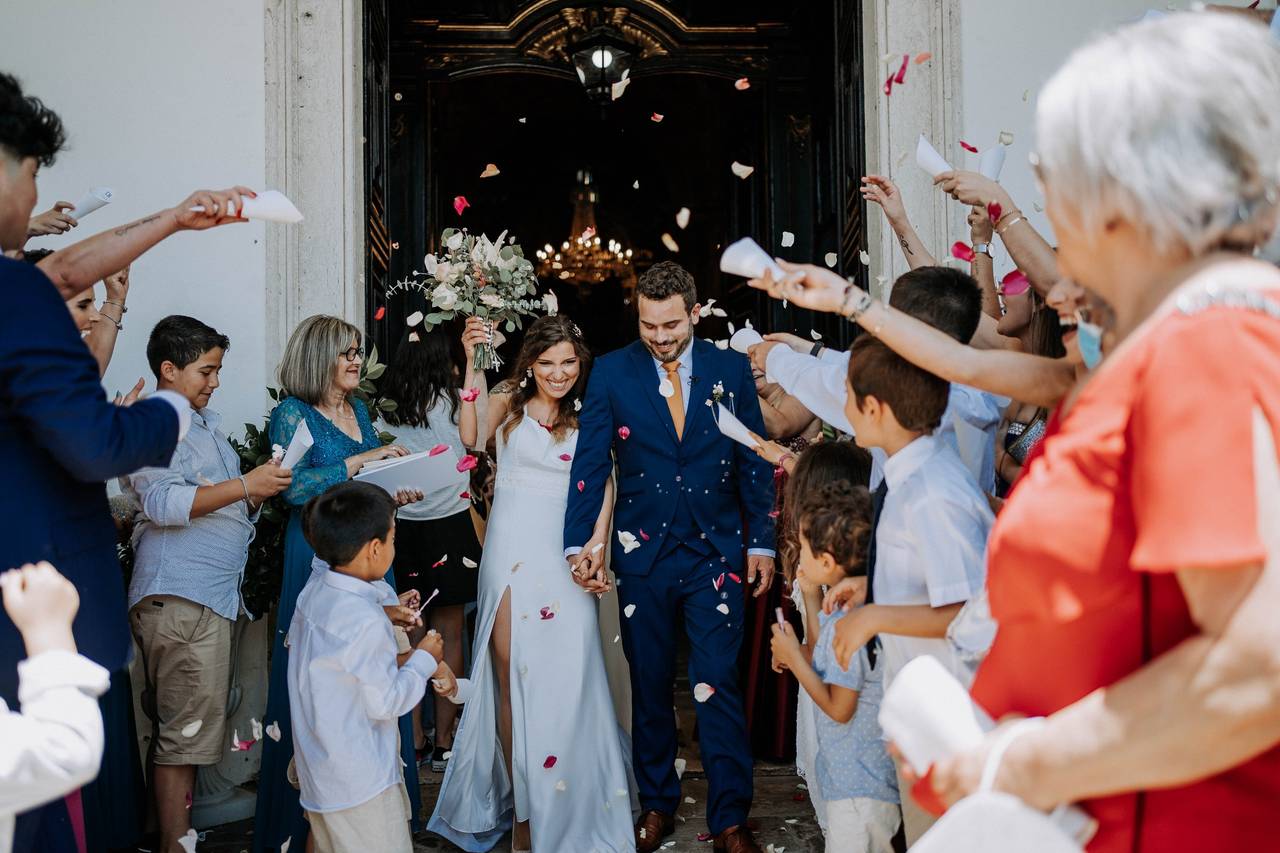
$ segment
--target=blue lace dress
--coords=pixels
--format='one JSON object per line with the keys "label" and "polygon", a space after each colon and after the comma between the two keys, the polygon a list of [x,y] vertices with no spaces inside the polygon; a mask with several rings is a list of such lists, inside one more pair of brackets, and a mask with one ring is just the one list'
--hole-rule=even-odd
{"label": "blue lace dress", "polygon": [[[276,617],[277,630],[273,641],[267,710],[262,722],[279,724],[281,740],[264,739],[253,838],[253,853],[275,853],[287,839],[291,839],[290,850],[301,850],[308,832],[297,791],[287,779],[287,767],[293,755],[293,744],[287,682],[288,651],[283,641],[293,616],[297,598],[310,575],[314,552],[303,537],[300,510],[292,513],[286,530],[282,589]],[[345,461],[347,457],[380,447],[380,441],[362,401],[350,400],[363,438],[356,442],[311,406],[295,398],[285,398],[272,413],[269,428],[270,442],[287,448],[299,424],[305,419],[315,443],[293,470],[292,484],[282,495],[291,508],[298,510],[311,498],[348,479]],[[410,714],[400,720],[402,757],[416,831],[419,826],[420,800]],[[389,570],[385,580],[395,588],[394,573]]]}

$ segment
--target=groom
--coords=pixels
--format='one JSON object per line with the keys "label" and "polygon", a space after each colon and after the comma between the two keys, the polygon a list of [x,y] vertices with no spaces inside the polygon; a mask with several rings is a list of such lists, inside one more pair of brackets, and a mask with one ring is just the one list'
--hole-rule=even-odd
{"label": "groom", "polygon": [[[708,821],[716,852],[759,853],[746,823],[752,796],[752,763],[736,664],[743,636],[744,580],[759,596],[768,590],[774,570],[773,480],[771,467],[749,450],[719,433],[709,404],[717,399],[759,435],[765,431],[748,360],[692,336],[700,311],[693,276],[676,263],[662,261],[640,277],[637,289],[640,341],[600,358],[592,370],[581,414],[564,530],[565,552],[579,584],[592,591],[606,584],[603,545],[610,545],[623,619],[622,636],[632,681],[634,766],[642,811],[635,833],[639,853],[653,852],[674,829],[674,815],[682,796],[675,766],[677,739],[673,705],[676,632],[681,614],[690,646],[689,679],[699,697],[710,687],[714,692],[697,706],[701,758],[709,781]],[[591,538],[616,457],[617,471],[613,543]]]}

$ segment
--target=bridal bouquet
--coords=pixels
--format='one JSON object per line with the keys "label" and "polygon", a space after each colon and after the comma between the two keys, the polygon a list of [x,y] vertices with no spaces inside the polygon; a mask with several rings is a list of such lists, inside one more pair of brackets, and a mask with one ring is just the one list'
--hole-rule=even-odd
{"label": "bridal bouquet", "polygon": [[[534,316],[541,307],[554,314],[554,295],[548,294],[541,299],[536,296],[537,284],[533,264],[525,258],[522,248],[503,232],[494,242],[484,235],[475,236],[450,227],[442,233],[441,243],[445,250],[438,256],[429,253],[424,260],[425,270],[392,286],[388,292],[415,290],[425,295],[431,306],[428,313],[416,312],[406,319],[410,327],[422,322],[428,330],[457,316],[478,316],[487,320],[491,328],[501,323],[508,333],[522,327],[522,317]],[[502,365],[491,341],[475,350],[474,365],[477,370],[489,370]]]}

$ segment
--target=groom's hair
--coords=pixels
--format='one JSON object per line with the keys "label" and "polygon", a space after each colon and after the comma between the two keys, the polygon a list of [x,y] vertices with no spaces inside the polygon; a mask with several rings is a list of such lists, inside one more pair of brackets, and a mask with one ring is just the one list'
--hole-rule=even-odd
{"label": "groom's hair", "polygon": [[845,481],[835,481],[824,484],[815,491],[802,497],[797,515],[798,528],[815,556],[824,553],[830,554],[847,576],[862,576],[866,574],[866,563],[872,530],[872,509],[868,488]]}
{"label": "groom's hair", "polygon": [[385,541],[393,528],[397,507],[395,501],[386,491],[369,483],[347,481],[336,485],[309,501],[304,508],[303,529],[304,536],[319,558],[335,568],[348,565],[367,543],[375,539]]}
{"label": "groom's hair", "polygon": [[647,299],[659,302],[664,301],[675,295],[681,295],[687,312],[691,312],[697,301],[697,294],[694,279],[690,272],[675,262],[664,261],[654,265],[638,278],[637,294]]}

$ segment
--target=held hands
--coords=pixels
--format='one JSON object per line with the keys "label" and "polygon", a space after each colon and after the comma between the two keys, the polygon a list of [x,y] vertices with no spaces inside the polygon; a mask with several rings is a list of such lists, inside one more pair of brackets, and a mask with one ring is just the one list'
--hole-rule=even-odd
{"label": "held hands", "polygon": [[567,558],[570,566],[573,581],[587,592],[601,596],[613,587],[605,565],[605,542],[603,536],[594,536],[583,547],[580,552]]}
{"label": "held hands", "polygon": [[774,557],[761,555],[747,555],[747,585],[756,584],[756,588],[752,596],[758,598],[767,592],[771,585],[775,569]]}
{"label": "held hands", "polygon": [[268,499],[284,491],[291,484],[292,472],[281,468],[278,462],[273,459],[255,468],[248,473],[244,475],[244,481],[251,500],[254,504],[260,505]]}
{"label": "held hands", "polygon": [[771,626],[772,634],[771,644],[772,660],[772,667],[775,672],[795,669],[795,664],[801,656],[801,645],[792,625],[788,623],[775,623]]}
{"label": "held hands", "polygon": [[774,298],[787,300],[799,307],[832,313],[840,313],[850,283],[830,270],[810,264],[794,264],[779,259],[777,262],[787,275],[782,279],[774,279],[770,271],[766,270],[762,278],[749,280],[748,284],[754,288],[766,291]]}
{"label": "held hands", "polygon": [[230,223],[247,221],[238,215],[242,208],[243,197],[256,197],[256,193],[247,187],[237,186],[230,189],[221,191],[197,190],[170,211],[179,230],[202,230]]}
{"label": "held hands", "polygon": [[34,565],[30,564],[0,574],[0,592],[3,596],[4,607],[14,625],[23,636],[29,658],[46,651],[55,650],[76,651],[71,626],[79,606],[79,597],[75,586],[46,561]]}
{"label": "held hands", "polygon": [[863,577],[846,577],[830,588],[823,599],[822,606],[823,612],[829,615],[839,609],[849,612],[852,608],[861,606],[866,601],[867,587],[867,578]]}
{"label": "held hands", "polygon": [[443,638],[440,634],[431,628],[417,645],[416,648],[430,654],[437,661],[442,660],[444,648]]}
{"label": "held hands", "polygon": [[70,216],[68,212],[74,209],[75,204],[64,201],[58,201],[51,209],[32,217],[29,221],[27,233],[28,238],[42,236],[57,235],[65,233],[78,225],[78,221]]}
{"label": "held hands", "polygon": [[862,178],[861,194],[864,199],[880,206],[891,225],[906,223],[907,216],[900,192],[895,184],[888,178],[877,175],[869,175]]}
{"label": "held hands", "polygon": [[[1003,718],[998,726],[985,734],[983,742],[976,747],[940,760],[932,765],[925,777],[920,778],[895,745],[890,743],[889,750],[914,798],[928,811],[936,815],[977,791],[991,746],[1003,735],[1003,730],[1024,717],[1015,714]],[[1018,736],[1008,746],[993,783],[993,789],[1013,794],[1032,807],[1047,811],[1057,806],[1056,798],[1035,782],[1040,780],[1027,772],[1028,757],[1036,752],[1038,732],[1033,731]]]}
{"label": "held hands", "polygon": [[415,589],[410,589],[398,595],[398,600],[401,605],[417,611],[421,603],[421,597],[419,591]]}

